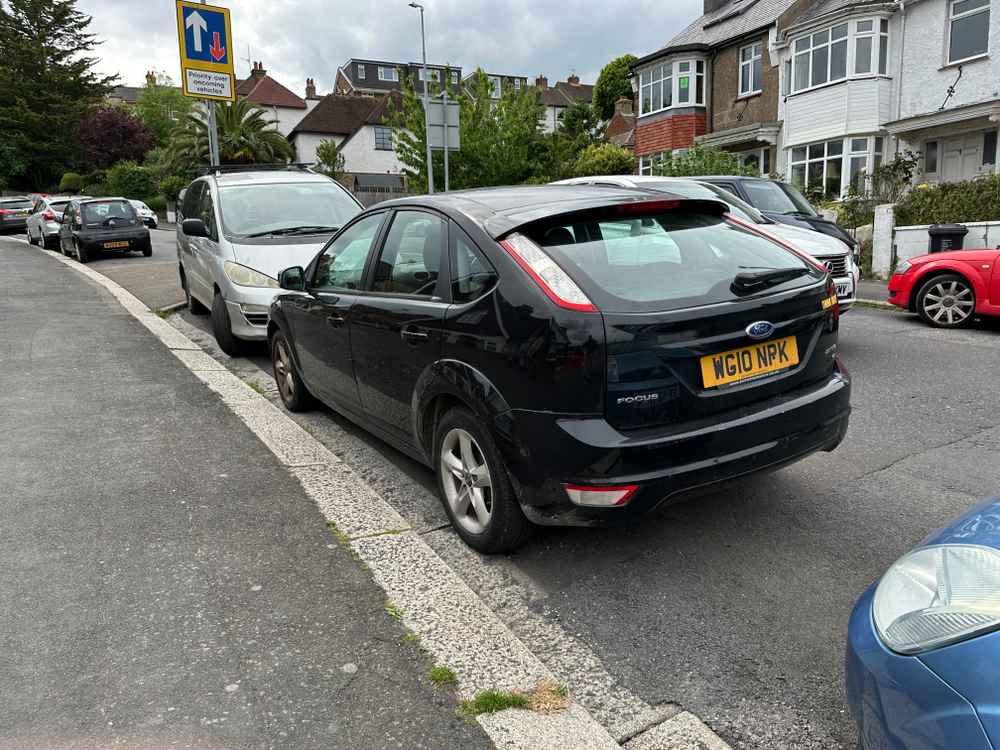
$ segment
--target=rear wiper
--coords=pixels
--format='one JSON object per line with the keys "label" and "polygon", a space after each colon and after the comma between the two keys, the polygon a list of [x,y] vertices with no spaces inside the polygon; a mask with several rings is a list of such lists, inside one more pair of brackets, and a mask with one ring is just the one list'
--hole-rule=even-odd
{"label": "rear wiper", "polygon": [[777,285],[809,273],[809,269],[804,267],[784,268],[738,273],[734,278],[730,287],[732,292],[737,295],[751,294],[771,286]]}
{"label": "rear wiper", "polygon": [[298,226],[286,227],[244,235],[248,238],[256,238],[270,236],[283,236],[299,234],[312,234],[332,232],[336,231],[340,228],[336,226],[320,225],[302,225]]}

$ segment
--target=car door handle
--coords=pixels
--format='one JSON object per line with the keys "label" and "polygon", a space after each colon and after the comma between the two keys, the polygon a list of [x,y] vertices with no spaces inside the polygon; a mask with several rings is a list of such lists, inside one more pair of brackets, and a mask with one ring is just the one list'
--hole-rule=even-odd
{"label": "car door handle", "polygon": [[341,326],[346,322],[344,318],[338,315],[328,315],[327,320],[328,324],[335,328],[339,328]]}
{"label": "car door handle", "polygon": [[414,341],[420,341],[429,339],[429,335],[427,332],[415,329],[405,328],[401,330],[401,337],[407,340]]}

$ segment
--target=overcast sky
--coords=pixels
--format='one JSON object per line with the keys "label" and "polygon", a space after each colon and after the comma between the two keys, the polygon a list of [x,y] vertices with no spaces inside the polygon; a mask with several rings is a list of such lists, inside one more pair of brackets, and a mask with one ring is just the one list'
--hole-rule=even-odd
{"label": "overcast sky", "polygon": [[[457,64],[467,72],[478,66],[502,74],[534,76],[543,72],[553,83],[576,71],[583,83],[594,83],[602,65],[627,51],[640,56],[657,49],[700,14],[703,0],[633,0],[629,2],[592,0],[422,0],[426,10],[428,62]],[[271,75],[302,96],[306,77],[314,77],[320,94],[330,93],[337,67],[352,56],[413,62],[420,60],[419,11],[407,7],[407,0],[352,1],[336,0],[210,0],[210,4],[225,5],[231,9],[238,77],[245,78],[250,69],[246,59],[261,60]],[[180,80],[173,0],[79,0],[78,9],[94,17],[91,29],[105,42],[99,49],[101,73],[118,74],[124,85],[143,85],[145,72],[152,68]]]}

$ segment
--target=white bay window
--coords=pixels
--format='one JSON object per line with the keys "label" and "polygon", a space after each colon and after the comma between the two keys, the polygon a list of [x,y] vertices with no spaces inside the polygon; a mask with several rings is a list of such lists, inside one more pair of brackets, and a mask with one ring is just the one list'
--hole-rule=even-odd
{"label": "white bay window", "polygon": [[883,136],[853,136],[795,147],[789,150],[788,160],[791,182],[802,190],[822,193],[826,198],[839,199],[852,186],[859,192],[864,192],[864,179],[882,164],[885,140]]}
{"label": "white bay window", "polygon": [[786,92],[792,94],[856,77],[887,75],[889,58],[889,39],[888,20],[879,18],[867,18],[838,24],[793,40],[791,59],[785,63]]}
{"label": "white bay window", "polygon": [[660,63],[640,71],[640,116],[674,107],[705,106],[705,62],[701,60],[684,60]]}

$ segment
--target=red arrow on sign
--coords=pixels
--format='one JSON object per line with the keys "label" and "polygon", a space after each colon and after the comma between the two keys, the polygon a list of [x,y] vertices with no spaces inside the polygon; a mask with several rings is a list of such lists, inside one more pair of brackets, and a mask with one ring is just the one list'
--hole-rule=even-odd
{"label": "red arrow on sign", "polygon": [[216,62],[220,61],[225,55],[226,51],[225,47],[221,47],[220,32],[213,32],[213,44],[209,51]]}

